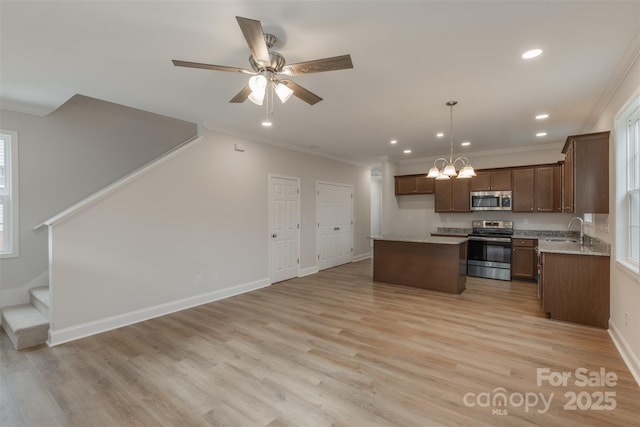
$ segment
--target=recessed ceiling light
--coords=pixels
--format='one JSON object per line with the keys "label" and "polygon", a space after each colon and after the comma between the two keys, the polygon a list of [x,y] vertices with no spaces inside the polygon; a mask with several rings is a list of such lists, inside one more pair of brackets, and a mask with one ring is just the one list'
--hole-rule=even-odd
{"label": "recessed ceiling light", "polygon": [[394,139],[390,141],[390,144],[397,144],[398,141]]}
{"label": "recessed ceiling light", "polygon": [[436,137],[440,138],[444,136],[444,133],[442,132],[438,132],[436,135]]}
{"label": "recessed ceiling light", "polygon": [[547,132],[539,132],[537,133],[536,134],[537,137],[542,137],[547,136]]}
{"label": "recessed ceiling light", "polygon": [[524,59],[530,59],[534,58],[538,56],[542,53],[542,50],[540,49],[533,49],[523,53],[521,56]]}
{"label": "recessed ceiling light", "polygon": [[461,146],[467,146],[471,145],[471,142],[467,141],[463,142],[462,141]]}
{"label": "recessed ceiling light", "polygon": [[262,122],[261,125],[265,127],[270,127],[272,126],[272,122],[268,121],[270,120],[266,120]]}
{"label": "recessed ceiling light", "polygon": [[405,154],[409,154],[413,151],[410,149],[406,149],[402,152]]}
{"label": "recessed ceiling light", "polygon": [[538,120],[543,120],[548,118],[549,116],[548,114],[544,113],[543,114],[539,114],[535,116],[535,119]]}

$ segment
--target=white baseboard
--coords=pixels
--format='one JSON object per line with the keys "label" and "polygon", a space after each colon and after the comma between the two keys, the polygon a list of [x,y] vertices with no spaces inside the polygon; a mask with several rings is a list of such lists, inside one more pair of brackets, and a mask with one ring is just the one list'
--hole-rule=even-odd
{"label": "white baseboard", "polygon": [[255,290],[271,285],[269,279],[265,278],[260,280],[198,295],[119,315],[95,321],[58,330],[49,329],[49,338],[46,344],[53,346],[133,324],[179,311]]}
{"label": "white baseboard", "polygon": [[41,273],[29,282],[17,288],[5,289],[0,289],[0,309],[5,307],[22,304],[25,304],[29,302],[29,290],[35,287],[48,286],[49,284],[48,269]]}
{"label": "white baseboard", "polygon": [[317,265],[314,266],[299,270],[299,272],[298,277],[302,277],[318,273],[319,271]]}
{"label": "white baseboard", "polygon": [[633,351],[631,347],[620,332],[619,328],[615,325],[611,319],[609,321],[609,329],[608,331],[617,349],[639,386],[640,386],[640,358]]}
{"label": "white baseboard", "polygon": [[372,254],[371,252],[368,252],[357,255],[354,255],[352,258],[352,262],[357,262],[372,258]]}
{"label": "white baseboard", "polygon": [[[320,271],[317,265],[310,267],[306,268],[299,271],[298,277],[302,277],[318,273]],[[351,262],[357,262],[372,258],[371,252],[367,252],[361,254],[352,256]]]}

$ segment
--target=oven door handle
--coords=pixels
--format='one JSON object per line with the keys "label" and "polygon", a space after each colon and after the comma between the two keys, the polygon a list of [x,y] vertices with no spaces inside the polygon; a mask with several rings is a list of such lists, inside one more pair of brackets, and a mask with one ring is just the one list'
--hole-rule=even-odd
{"label": "oven door handle", "polygon": [[479,237],[469,236],[468,238],[469,240],[478,241],[497,242],[508,243],[512,242],[510,238],[506,238],[494,237],[496,238],[488,237]]}

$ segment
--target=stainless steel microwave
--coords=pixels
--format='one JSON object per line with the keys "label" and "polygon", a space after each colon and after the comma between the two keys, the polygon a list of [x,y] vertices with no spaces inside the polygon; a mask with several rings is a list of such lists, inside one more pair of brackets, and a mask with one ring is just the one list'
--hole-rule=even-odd
{"label": "stainless steel microwave", "polygon": [[470,192],[470,205],[472,211],[493,211],[504,210],[508,211],[512,210],[512,191],[483,191],[481,192]]}

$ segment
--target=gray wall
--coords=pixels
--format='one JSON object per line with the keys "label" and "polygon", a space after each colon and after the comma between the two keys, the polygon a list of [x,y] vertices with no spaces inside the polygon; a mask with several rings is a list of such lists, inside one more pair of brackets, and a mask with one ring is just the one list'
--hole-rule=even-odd
{"label": "gray wall", "polygon": [[34,231],[33,227],[121,177],[129,173],[197,134],[197,126],[191,123],[83,96],[77,94],[55,111],[43,117],[3,110],[0,115],[0,128],[17,132],[19,143],[19,221],[20,257],[0,259],[0,306],[11,304],[18,290],[23,293],[22,287],[39,284],[46,279],[48,264],[47,227]]}
{"label": "gray wall", "polygon": [[[321,181],[345,184],[353,186],[354,258],[369,257],[370,205],[370,170],[365,168],[205,130],[201,138],[169,156],[150,170],[101,199],[52,225],[52,306],[51,343],[56,344],[170,312],[265,286],[270,283],[269,254],[270,244],[268,178],[270,174],[298,177],[301,183],[300,204],[300,268],[310,273],[316,269],[316,182]],[[234,151],[235,143],[245,145],[246,152]]]}

